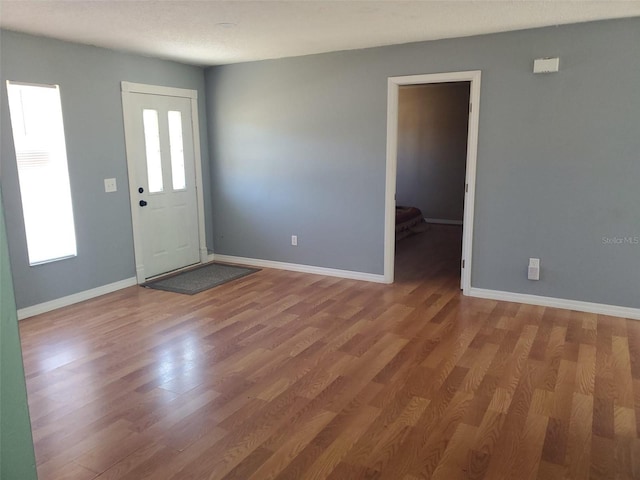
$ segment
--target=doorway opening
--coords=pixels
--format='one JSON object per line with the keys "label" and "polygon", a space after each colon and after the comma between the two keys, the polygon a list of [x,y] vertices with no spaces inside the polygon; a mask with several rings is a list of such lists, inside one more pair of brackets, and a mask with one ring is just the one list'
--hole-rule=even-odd
{"label": "doorway opening", "polygon": [[[389,78],[387,104],[387,163],[386,176],[385,221],[384,275],[386,283],[393,283],[395,275],[396,237],[396,197],[398,181],[398,169],[399,149],[402,135],[399,133],[401,97],[408,91],[410,96],[419,91],[419,86],[438,85],[458,85],[463,90],[468,87],[469,95],[466,140],[466,160],[464,166],[464,173],[458,168],[458,175],[464,175],[464,182],[460,187],[463,198],[461,215],[462,225],[462,243],[460,269],[460,287],[466,295],[471,287],[471,261],[473,234],[473,219],[475,186],[480,92],[480,71],[471,71],[395,77]],[[439,223],[460,224],[455,218],[441,218],[429,217]],[[454,216],[455,207],[448,212],[441,204],[441,217]],[[450,170],[450,175],[455,169]],[[431,135],[437,135],[436,131]],[[414,144],[413,149],[418,148]]]}

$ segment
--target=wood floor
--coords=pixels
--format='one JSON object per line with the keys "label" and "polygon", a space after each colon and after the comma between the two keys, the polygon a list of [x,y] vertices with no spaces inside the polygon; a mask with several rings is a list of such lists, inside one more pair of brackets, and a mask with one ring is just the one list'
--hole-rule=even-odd
{"label": "wood floor", "polygon": [[56,479],[256,479],[446,479],[640,479],[640,321],[463,297],[459,290],[460,230],[455,227],[438,227],[400,242],[397,258],[397,282],[390,286],[268,269],[193,297],[135,287],[20,322],[39,480]]}

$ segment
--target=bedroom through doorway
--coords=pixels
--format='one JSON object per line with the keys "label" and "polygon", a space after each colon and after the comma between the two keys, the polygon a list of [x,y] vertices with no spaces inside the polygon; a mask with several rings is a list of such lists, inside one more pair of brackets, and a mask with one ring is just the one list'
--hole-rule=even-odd
{"label": "bedroom through doorway", "polygon": [[407,280],[421,275],[436,276],[447,272],[447,276],[459,278],[461,274],[462,236],[469,108],[470,82],[442,82],[444,83],[403,85],[399,87],[398,106],[398,127],[396,193],[396,280]]}
{"label": "bedroom through doorway", "polygon": [[464,291],[465,285],[470,286],[470,262],[473,200],[472,194],[475,181],[475,161],[477,145],[477,121],[480,72],[456,72],[456,73],[389,78],[389,92],[387,194],[390,186],[394,194],[392,211],[387,207],[385,253],[393,252],[390,276],[385,257],[385,276],[403,282],[419,281],[428,278],[446,278],[446,283],[456,282]]}

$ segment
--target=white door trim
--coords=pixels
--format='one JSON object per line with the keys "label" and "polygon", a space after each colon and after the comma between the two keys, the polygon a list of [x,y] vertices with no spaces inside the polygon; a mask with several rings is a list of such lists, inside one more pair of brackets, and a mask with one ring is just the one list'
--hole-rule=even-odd
{"label": "white door trim", "polygon": [[143,244],[139,234],[141,222],[137,202],[138,196],[135,171],[135,163],[133,159],[133,146],[132,139],[127,137],[127,132],[131,131],[130,124],[133,118],[129,102],[130,94],[136,93],[189,98],[191,105],[191,109],[194,150],[196,192],[199,244],[199,251],[200,263],[208,262],[208,252],[206,244],[202,171],[197,99],[197,90],[142,84],[123,81],[121,86],[123,113],[125,132],[125,146],[126,150],[133,233],[136,268],[136,276],[138,283],[144,283],[145,279],[143,255]]}
{"label": "white door trim", "polygon": [[384,250],[384,278],[386,283],[393,283],[394,277],[395,243],[395,220],[397,161],[397,142],[398,106],[399,86],[406,85],[453,82],[470,82],[470,99],[471,109],[469,117],[467,149],[466,172],[467,192],[465,196],[464,209],[463,238],[462,256],[466,267],[462,269],[461,284],[465,296],[469,294],[471,287],[472,251],[475,192],[479,114],[481,70],[392,77],[388,78],[387,137],[386,178],[385,193],[385,227]]}

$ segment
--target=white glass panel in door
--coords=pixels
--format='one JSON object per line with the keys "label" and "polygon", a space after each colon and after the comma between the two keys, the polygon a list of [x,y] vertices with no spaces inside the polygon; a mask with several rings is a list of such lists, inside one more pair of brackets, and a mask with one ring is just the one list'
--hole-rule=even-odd
{"label": "white glass panel in door", "polygon": [[182,125],[182,115],[180,111],[168,111],[168,121],[170,146],[172,177],[172,185],[174,190],[184,190],[186,187],[186,181],[184,159]]}
{"label": "white glass panel in door", "polygon": [[162,168],[160,142],[158,119],[158,111],[144,108],[143,113],[144,136],[145,140],[146,160],[149,192],[154,193],[163,192],[163,187]]}

